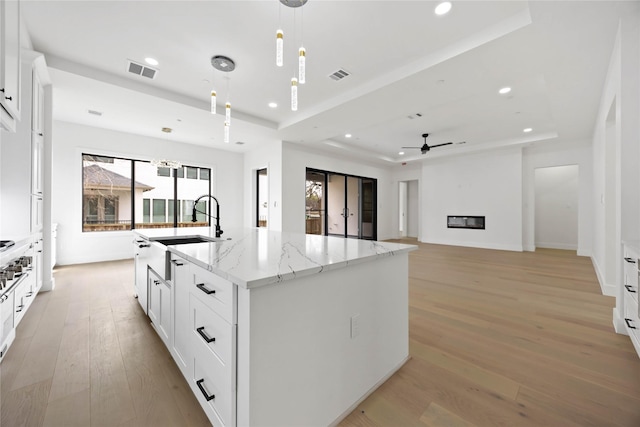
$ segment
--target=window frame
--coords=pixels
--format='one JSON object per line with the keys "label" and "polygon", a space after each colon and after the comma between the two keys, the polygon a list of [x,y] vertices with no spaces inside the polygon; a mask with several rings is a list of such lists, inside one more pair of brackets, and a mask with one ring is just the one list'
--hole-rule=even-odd
{"label": "window frame", "polygon": [[[80,223],[82,233],[95,233],[128,231],[136,229],[136,221],[135,221],[137,210],[135,204],[135,190],[136,182],[135,171],[137,163],[151,163],[151,160],[127,157],[116,154],[97,154],[83,150],[80,156],[81,178],[81,198],[82,202],[81,210],[82,214]],[[130,162],[131,168],[130,178],[131,184],[130,191],[131,219],[129,223],[129,228],[125,229],[115,228],[111,230],[96,230],[86,229],[87,223],[85,221],[86,197],[91,197],[92,195],[85,195],[86,187],[85,189],[84,173],[85,161],[95,162],[97,161],[112,164],[117,160]],[[193,168],[196,172],[196,177],[191,179],[200,180],[200,170],[205,169],[209,170],[208,189],[208,195],[212,196],[212,178],[214,174],[214,167],[210,166],[192,165],[182,165],[182,175],[175,169],[169,171],[169,176],[161,175],[157,173],[158,177],[173,179],[173,193],[172,198],[165,199],[165,215],[166,223],[170,224],[173,223],[173,227],[178,227],[180,223],[184,223],[182,216],[183,210],[181,205],[182,199],[178,199],[178,178],[186,180],[186,168]],[[169,210],[168,203],[177,201],[178,209],[174,209],[173,218],[168,217]],[[149,220],[149,224],[153,224],[153,198],[149,198]],[[117,223],[118,213],[120,209],[120,199],[115,200],[115,208],[116,216],[115,223]],[[207,216],[205,219],[208,227],[211,225],[211,218]],[[141,208],[143,212],[142,216],[144,221],[144,198]],[[96,202],[100,203],[99,198]]]}

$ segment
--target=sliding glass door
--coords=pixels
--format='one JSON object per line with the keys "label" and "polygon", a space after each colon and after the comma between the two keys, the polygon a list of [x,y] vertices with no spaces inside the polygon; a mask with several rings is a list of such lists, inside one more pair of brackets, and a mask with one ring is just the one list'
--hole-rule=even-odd
{"label": "sliding glass door", "polygon": [[375,208],[376,190],[376,179],[366,178],[336,173],[308,169],[306,183],[307,190],[306,201],[306,219],[307,223],[306,230],[307,234],[317,234],[366,239],[376,239],[376,213]]}

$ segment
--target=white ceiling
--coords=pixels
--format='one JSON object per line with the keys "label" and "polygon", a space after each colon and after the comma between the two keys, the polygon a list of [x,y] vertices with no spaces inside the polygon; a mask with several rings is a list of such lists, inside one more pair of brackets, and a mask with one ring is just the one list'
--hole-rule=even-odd
{"label": "white ceiling", "polygon": [[[421,133],[431,133],[427,143],[467,142],[435,149],[426,156],[454,154],[504,145],[524,144],[555,139],[588,140],[592,130],[620,15],[639,12],[637,2],[581,1],[454,1],[451,13],[437,17],[432,10],[439,2],[419,1],[310,0],[302,9],[296,9],[297,39],[302,37],[307,53],[307,83],[300,86],[298,112],[289,109],[289,87],[300,42],[294,43],[293,11],[276,1],[22,1],[22,15],[35,50],[45,53],[54,86],[54,118],[62,120],[241,152],[250,150],[265,142],[281,139],[366,160],[389,164],[424,158],[418,150],[406,150],[403,157],[398,154],[402,146],[421,146]],[[227,96],[233,107],[232,144],[222,143],[223,116],[208,113],[211,87],[217,89],[220,110]],[[157,79],[151,80],[125,72],[127,59],[143,63],[147,55],[159,60]],[[280,21],[285,33],[285,68],[275,66],[275,33]],[[227,55],[236,61],[236,70],[227,74],[214,70],[209,62],[213,55]],[[336,83],[327,76],[342,67],[352,75]],[[502,86],[513,87],[508,95],[497,94]],[[161,133],[162,126],[175,129],[171,136]],[[87,109],[103,112],[101,117],[88,114]],[[268,102],[278,102],[278,109],[269,109]],[[527,126],[534,131],[522,133]]]}

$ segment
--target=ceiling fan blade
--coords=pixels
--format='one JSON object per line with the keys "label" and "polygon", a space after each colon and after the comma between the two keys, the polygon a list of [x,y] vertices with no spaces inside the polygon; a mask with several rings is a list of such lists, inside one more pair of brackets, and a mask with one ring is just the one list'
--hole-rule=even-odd
{"label": "ceiling fan blade", "polygon": [[442,146],[454,144],[452,142],[448,142],[446,143],[434,145],[431,145],[430,148],[432,148]]}
{"label": "ceiling fan blade", "polygon": [[423,147],[420,147],[414,146],[408,147],[404,146],[406,147],[400,147],[404,149],[409,148],[414,148],[419,149]]}

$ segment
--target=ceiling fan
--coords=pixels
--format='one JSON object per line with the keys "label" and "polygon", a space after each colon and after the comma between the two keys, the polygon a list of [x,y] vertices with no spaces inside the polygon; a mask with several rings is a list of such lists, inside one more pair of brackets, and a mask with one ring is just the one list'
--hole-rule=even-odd
{"label": "ceiling fan", "polygon": [[425,133],[421,135],[425,140],[424,144],[420,147],[414,146],[416,147],[401,147],[404,148],[417,148],[421,150],[422,154],[424,154],[428,152],[432,148],[438,147],[441,146],[449,145],[453,144],[453,142],[449,142],[430,146],[426,143],[426,138],[430,135],[427,133]]}

